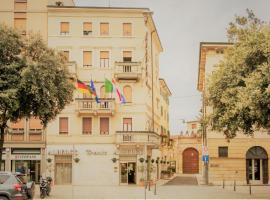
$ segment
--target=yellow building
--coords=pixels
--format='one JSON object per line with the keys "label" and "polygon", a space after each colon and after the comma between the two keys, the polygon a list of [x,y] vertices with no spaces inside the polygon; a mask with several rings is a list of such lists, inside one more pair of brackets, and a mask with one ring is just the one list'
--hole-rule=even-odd
{"label": "yellow building", "polygon": [[[212,131],[209,126],[206,131],[206,136],[208,149],[210,158],[209,163],[209,183],[220,183],[224,180],[230,184],[235,180],[238,184],[245,184],[249,183],[254,184],[268,184],[269,174],[269,162],[268,155],[270,155],[270,137],[267,132],[262,130],[254,133],[254,136],[246,136],[240,133],[234,139],[226,140],[223,133]],[[204,42],[200,44],[199,72],[198,77],[198,90],[203,93],[207,92],[207,78],[211,75],[214,70],[214,66],[222,60],[224,56],[224,51],[233,44],[227,43],[220,43]],[[207,105],[206,110],[206,115],[211,112],[211,108]]]}

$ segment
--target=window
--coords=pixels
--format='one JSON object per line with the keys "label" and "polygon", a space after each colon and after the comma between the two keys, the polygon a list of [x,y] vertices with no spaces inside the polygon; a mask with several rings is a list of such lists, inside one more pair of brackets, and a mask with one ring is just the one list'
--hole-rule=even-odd
{"label": "window", "polygon": [[228,147],[218,147],[218,151],[219,157],[228,157]]}
{"label": "window", "polygon": [[123,131],[132,131],[132,118],[123,118]]}
{"label": "window", "polygon": [[190,126],[192,126],[192,129],[196,129],[197,128],[197,124],[194,123]]}
{"label": "window", "polygon": [[90,22],[84,22],[83,25],[83,35],[90,35],[92,32],[92,23]]}
{"label": "window", "polygon": [[100,134],[103,135],[108,135],[109,133],[109,118],[100,118]]}
{"label": "window", "polygon": [[130,23],[123,23],[123,36],[131,36],[132,34],[132,24]]}
{"label": "window", "polygon": [[24,126],[25,120],[22,119],[16,122],[12,122],[10,127],[12,128],[12,133],[19,134],[23,134],[24,132]]}
{"label": "window", "polygon": [[100,92],[100,97],[102,98],[106,98],[105,88],[104,84],[102,87],[101,85]]}
{"label": "window", "polygon": [[35,133],[40,134],[42,133],[42,129],[43,127],[41,123],[40,119],[32,117],[29,119],[29,133]]}
{"label": "window", "polygon": [[123,90],[124,96],[126,100],[127,103],[131,103],[132,101],[132,88],[129,86],[124,86]]}
{"label": "window", "polygon": [[26,13],[14,13],[14,28],[19,30],[24,36],[26,33]]}
{"label": "window", "polygon": [[20,1],[22,2],[16,1],[15,0],[14,6],[14,10],[17,11],[26,11],[27,7],[27,2],[25,1]]}
{"label": "window", "polygon": [[102,68],[109,67],[109,51],[100,51],[100,67]]}
{"label": "window", "polygon": [[69,61],[69,51],[62,51],[63,56],[65,57],[66,61]]}
{"label": "window", "polygon": [[109,35],[109,23],[100,23],[100,34],[101,36],[105,36]]}
{"label": "window", "polygon": [[84,51],[83,54],[83,65],[84,67],[88,67],[92,66],[92,52],[90,51]]}
{"label": "window", "polygon": [[69,22],[61,22],[60,27],[60,33],[61,35],[65,35],[69,34]]}
{"label": "window", "polygon": [[60,117],[59,120],[59,134],[68,134],[68,118],[66,117]]}
{"label": "window", "polygon": [[132,60],[132,52],[130,51],[123,51],[123,62],[131,62]]}
{"label": "window", "polygon": [[91,134],[92,132],[92,118],[84,117],[83,120],[83,125],[82,129],[83,127],[82,133],[85,134]]}

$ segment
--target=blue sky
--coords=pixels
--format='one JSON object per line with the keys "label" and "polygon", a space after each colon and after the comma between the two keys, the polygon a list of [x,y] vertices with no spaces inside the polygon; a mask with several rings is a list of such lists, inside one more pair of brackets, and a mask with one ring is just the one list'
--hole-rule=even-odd
{"label": "blue sky", "polygon": [[269,13],[270,4],[270,0],[75,0],[76,5],[87,6],[96,6],[127,7],[149,7],[154,13],[154,18],[156,25],[164,50],[160,57],[160,77],[164,78],[173,94],[170,100],[170,128],[172,134],[178,134],[184,127],[181,119],[190,120],[194,120],[198,116],[201,105],[201,98],[200,93],[196,90],[199,56],[199,43],[203,41],[206,42],[226,42],[226,28],[229,22],[233,20],[235,15],[244,15],[247,8],[253,10],[256,16],[266,21],[270,21],[270,11]]}

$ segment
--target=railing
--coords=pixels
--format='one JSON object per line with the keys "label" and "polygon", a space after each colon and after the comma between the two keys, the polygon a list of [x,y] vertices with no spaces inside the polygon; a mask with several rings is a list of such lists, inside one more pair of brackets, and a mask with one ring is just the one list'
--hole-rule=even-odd
{"label": "railing", "polygon": [[141,76],[142,72],[141,71],[141,62],[115,62],[115,77],[116,79],[131,80],[138,80]]}
{"label": "railing", "polygon": [[76,99],[77,103],[77,109],[79,113],[92,114],[105,114],[103,113],[113,114],[115,109],[115,100],[113,99],[100,99],[100,103],[97,103],[95,99],[85,98],[78,98]]}
{"label": "railing", "polygon": [[135,143],[142,143],[151,145],[160,145],[160,137],[157,133],[153,132],[143,131],[127,131],[129,132],[123,131],[117,131],[116,134],[116,143],[121,144],[128,143],[126,144]]}
{"label": "railing", "polygon": [[43,130],[41,129],[26,129],[26,130],[23,128],[12,128],[8,129],[7,134],[5,134],[5,142],[11,143],[14,142],[44,142],[44,137]]}

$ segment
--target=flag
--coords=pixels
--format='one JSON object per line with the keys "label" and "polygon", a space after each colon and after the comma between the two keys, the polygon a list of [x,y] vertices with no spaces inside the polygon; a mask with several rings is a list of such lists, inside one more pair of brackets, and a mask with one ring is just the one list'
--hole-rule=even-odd
{"label": "flag", "polygon": [[125,99],[124,95],[121,94],[121,104],[125,104],[126,103],[126,99]]}
{"label": "flag", "polygon": [[117,89],[119,88],[116,88],[116,92],[119,98],[120,103],[121,101],[121,94],[119,90]]}
{"label": "flag", "polygon": [[112,93],[113,89],[113,85],[112,85],[111,81],[110,81],[107,79],[105,79],[105,92],[108,93]]}
{"label": "flag", "polygon": [[90,89],[86,84],[79,80],[77,80],[77,87],[80,92],[83,93],[91,94]]}
{"label": "flag", "polygon": [[91,79],[90,84],[90,89],[92,93],[95,97],[96,102],[99,103],[100,103],[100,99],[98,98],[94,84],[94,83]]}

